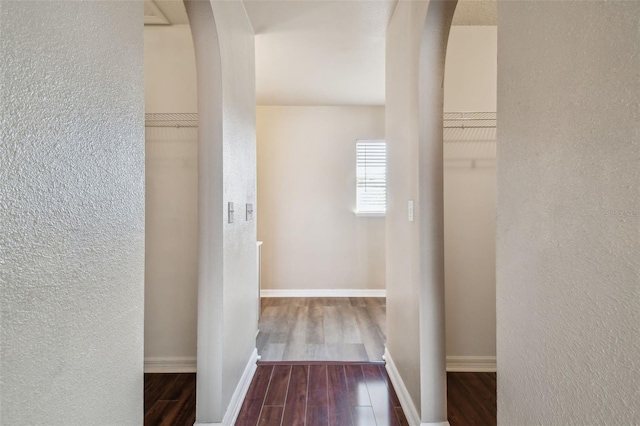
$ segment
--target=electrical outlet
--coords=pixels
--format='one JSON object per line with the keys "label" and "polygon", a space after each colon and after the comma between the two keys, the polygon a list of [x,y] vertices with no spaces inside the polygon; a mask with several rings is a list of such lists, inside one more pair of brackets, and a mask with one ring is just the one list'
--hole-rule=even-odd
{"label": "electrical outlet", "polygon": [[254,213],[253,204],[251,203],[247,203],[246,206],[246,221],[252,221],[254,217]]}
{"label": "electrical outlet", "polygon": [[409,200],[408,203],[408,219],[410,222],[414,222],[414,202],[413,200]]}

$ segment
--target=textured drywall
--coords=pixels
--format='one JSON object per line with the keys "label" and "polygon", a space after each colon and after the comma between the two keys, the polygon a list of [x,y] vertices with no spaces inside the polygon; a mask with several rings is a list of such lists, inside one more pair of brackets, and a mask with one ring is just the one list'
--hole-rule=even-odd
{"label": "textured drywall", "polygon": [[[146,131],[146,209],[145,298],[145,360],[192,363],[196,356],[198,243],[198,206],[197,128],[164,128],[148,127]],[[196,66],[191,31],[188,25],[144,26],[145,111],[152,113],[197,113]]]}
{"label": "textured drywall", "polygon": [[[495,356],[495,228],[496,174],[495,167],[470,168],[460,164],[445,162],[444,177],[445,275],[446,325],[446,356]],[[451,29],[447,48],[444,85],[444,111],[495,111],[497,88],[497,28],[493,26],[454,26]],[[461,7],[463,2],[459,2],[454,17],[454,23]]]}
{"label": "textured drywall", "polygon": [[[446,422],[445,328],[444,267],[443,141],[442,124],[444,100],[443,82],[446,50],[451,22],[456,5],[455,1],[431,1],[427,2],[399,2],[387,31],[386,136],[388,145],[387,280],[387,347],[397,366],[400,375],[420,415],[422,422]],[[414,219],[410,221],[407,214],[407,201],[413,201]]]}
{"label": "textured drywall", "polygon": [[[447,47],[445,73],[444,111],[448,112],[471,111],[496,111],[497,81],[497,26],[459,26],[453,25],[451,29]],[[458,16],[458,9],[463,2],[459,2],[454,16]]]}
{"label": "textured drywall", "polygon": [[443,83],[447,43],[457,0],[432,1],[429,5],[420,44],[418,85],[419,99],[418,113],[419,129],[418,158],[418,203],[419,263],[421,394],[421,422],[444,422],[447,417],[447,406],[445,359],[445,319],[444,222],[443,129],[444,88]]}
{"label": "textured drywall", "polygon": [[197,128],[168,128],[148,127],[145,134],[146,144],[146,221],[145,284],[145,361],[185,362],[192,363],[196,356],[198,250],[198,203]]}
{"label": "textured drywall", "polygon": [[640,57],[640,2],[540,2],[499,2],[498,63],[498,158],[497,277],[498,419],[500,425],[554,424],[559,425],[597,424],[620,425],[640,424],[640,179],[640,87],[639,83]]}
{"label": "textured drywall", "polygon": [[[186,2],[195,46],[198,85],[199,139],[199,238],[198,331],[198,378],[196,422],[201,423],[214,423],[222,420],[242,374],[254,351],[257,325],[258,292],[256,230],[256,168],[254,35],[241,2],[204,2]],[[254,220],[246,220],[246,203],[254,204]],[[234,203],[234,223],[228,223],[228,202]]]}
{"label": "textured drywall", "polygon": [[[228,404],[255,346],[255,337],[257,330],[258,283],[257,270],[257,228],[255,219],[258,213],[256,182],[257,178],[256,147],[256,101],[254,35],[242,2],[214,2],[212,4],[220,41],[220,52],[222,64],[223,102],[223,185],[225,213],[229,202],[235,203],[235,223],[224,225],[224,321],[223,404]],[[252,220],[246,220],[246,203],[252,203],[254,211]]]}
{"label": "textured drywall", "polygon": [[142,2],[2,2],[0,15],[2,83],[2,141],[0,159],[0,302],[1,316],[0,413],[2,425],[141,425],[143,410],[144,177],[143,15]]}
{"label": "textured drywall", "polygon": [[[446,356],[491,357],[496,356],[495,253],[496,175],[496,167],[479,167],[475,168],[453,165],[445,165],[444,173],[445,279],[446,333]],[[447,90],[445,84],[445,100]]]}
{"label": "textured drywall", "polygon": [[146,25],[144,29],[145,98],[145,113],[197,113],[197,90],[195,56],[190,26],[186,25]]}
{"label": "textured drywall", "polygon": [[263,289],[385,289],[385,221],[383,217],[359,217],[354,214],[356,198],[356,171],[355,144],[357,139],[384,139],[384,107],[280,107],[258,106],[257,123],[258,159],[258,199],[260,210],[258,221],[258,239],[263,241],[261,285]]}
{"label": "textured drywall", "polygon": [[407,200],[418,200],[418,172],[417,168],[418,132],[418,55],[428,2],[399,2],[394,13],[387,32],[386,61],[386,96],[385,119],[387,147],[387,213],[386,217],[387,289],[387,347],[416,406],[420,408],[420,352],[419,319],[418,258],[419,246],[417,222],[409,222],[407,218]]}

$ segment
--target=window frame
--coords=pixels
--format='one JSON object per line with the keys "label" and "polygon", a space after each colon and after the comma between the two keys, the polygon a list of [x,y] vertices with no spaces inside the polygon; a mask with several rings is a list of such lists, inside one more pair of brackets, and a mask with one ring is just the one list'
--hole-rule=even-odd
{"label": "window frame", "polygon": [[[356,197],[354,214],[359,217],[385,217],[387,210],[387,144],[385,139],[357,139],[355,145],[356,165],[355,163],[356,171],[355,175]],[[360,189],[362,186],[359,181],[360,179],[359,170],[360,166],[358,153],[361,144],[380,144],[384,146],[384,210],[382,211],[371,210],[367,209],[361,210],[359,208],[363,207],[360,196]]]}

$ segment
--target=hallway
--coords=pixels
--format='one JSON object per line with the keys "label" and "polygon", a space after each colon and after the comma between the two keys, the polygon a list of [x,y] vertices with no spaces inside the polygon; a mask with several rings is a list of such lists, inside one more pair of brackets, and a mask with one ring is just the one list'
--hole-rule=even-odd
{"label": "hallway", "polygon": [[259,332],[256,345],[262,361],[307,361],[378,362],[382,361],[386,336],[385,328],[386,314],[385,298],[262,298],[262,312],[259,325]]}
{"label": "hallway", "polygon": [[260,363],[236,424],[238,426],[267,425],[271,426],[290,425],[323,426],[360,426],[409,425],[382,363],[353,364],[319,363]]}
{"label": "hallway", "polygon": [[[261,298],[262,309],[256,345],[261,358],[235,426],[294,426],[360,426],[405,425],[409,424],[387,374],[382,358],[386,337],[386,298]],[[191,426],[195,420],[196,374],[145,374],[145,426]],[[496,373],[448,373],[448,415],[451,426],[466,426],[471,425],[490,426],[496,424]]]}
{"label": "hallway", "polygon": [[[145,413],[144,426],[192,426],[195,420],[195,374],[145,374]],[[496,426],[496,373],[447,373],[448,401],[448,417],[451,426]],[[365,419],[373,413],[392,408],[398,415],[396,424],[403,424],[404,414],[397,404],[397,398],[392,390],[388,397],[391,402],[381,406],[373,405],[385,400],[385,389],[380,384],[380,377],[372,369],[377,367],[386,382],[386,372],[382,365],[364,364],[357,366],[355,364],[325,364],[325,368],[335,377],[335,370],[344,369],[347,386],[352,386],[360,380],[362,384],[358,389],[363,389],[358,395],[360,404],[350,408],[361,419]],[[261,363],[253,385],[246,398],[237,426],[247,424],[256,425],[253,421],[260,412],[265,401],[265,373],[274,372],[270,379],[275,384],[266,403],[275,404],[279,377],[293,368],[292,364],[276,363]],[[270,405],[264,413],[265,418],[284,411],[286,403],[281,406]],[[338,389],[335,394],[342,394],[345,401],[353,401],[347,398],[354,394],[347,389],[347,396],[344,395],[344,386],[340,384],[342,390]],[[365,369],[368,377],[375,379],[373,390],[367,386],[364,374]],[[359,425],[372,426],[376,423],[353,423],[350,418],[345,425]],[[298,423],[279,423],[275,421],[277,425],[290,426]],[[302,364],[297,362],[296,370],[300,370]],[[362,375],[357,372],[358,368],[362,369]],[[301,368],[310,368],[308,363]],[[307,398],[306,393],[298,397]],[[312,389],[316,386],[309,382]],[[306,399],[305,405],[310,405]],[[267,422],[259,424],[273,424]]]}

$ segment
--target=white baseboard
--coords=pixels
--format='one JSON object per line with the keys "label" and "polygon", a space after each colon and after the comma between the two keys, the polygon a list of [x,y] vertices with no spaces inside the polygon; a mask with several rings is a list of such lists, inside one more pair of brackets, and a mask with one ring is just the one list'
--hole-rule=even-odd
{"label": "white baseboard", "polygon": [[383,357],[386,362],[386,369],[392,384],[395,390],[406,418],[411,426],[421,426],[421,421],[419,413],[412,400],[408,390],[405,385],[403,380],[399,373],[395,364],[387,348],[385,346],[385,352]]}
{"label": "white baseboard", "polygon": [[144,373],[196,373],[196,357],[148,357],[144,359]]}
{"label": "white baseboard", "polygon": [[255,348],[247,364],[239,382],[233,394],[225,414],[221,423],[194,423],[194,426],[234,426],[245,398],[254,375],[257,368],[257,362],[260,358]]}
{"label": "white baseboard", "polygon": [[261,297],[268,298],[278,297],[282,298],[305,297],[328,297],[332,298],[345,297],[386,297],[386,289],[262,289],[260,293]]}
{"label": "white baseboard", "polygon": [[233,394],[224,417],[222,424],[226,426],[233,426],[235,423],[247,393],[252,380],[257,368],[257,361],[260,359],[256,348],[254,349],[237,386]]}
{"label": "white baseboard", "polygon": [[441,422],[422,422],[418,411],[411,398],[407,389],[387,348],[385,346],[385,351],[384,358],[386,362],[386,370],[393,385],[404,413],[408,421],[411,426],[450,426],[449,421]]}
{"label": "white baseboard", "polygon": [[[196,357],[150,357],[144,359],[144,373],[191,373],[196,372]],[[447,356],[446,361],[446,368],[448,372],[497,372],[496,356]]]}
{"label": "white baseboard", "polygon": [[446,356],[446,368],[447,372],[496,372],[497,370],[496,356]]}

